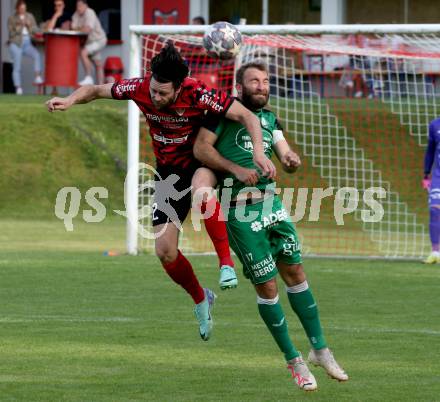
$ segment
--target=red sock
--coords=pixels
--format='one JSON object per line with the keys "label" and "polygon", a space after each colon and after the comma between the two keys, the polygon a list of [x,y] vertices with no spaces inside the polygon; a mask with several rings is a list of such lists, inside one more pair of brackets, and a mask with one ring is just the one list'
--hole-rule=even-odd
{"label": "red sock", "polygon": [[204,300],[205,296],[203,288],[201,287],[189,261],[183,256],[179,249],[177,258],[172,263],[162,264],[167,273],[175,283],[179,284],[182,287],[190,294],[196,304],[200,303]]}
{"label": "red sock", "polygon": [[208,215],[212,215],[209,217],[204,219],[205,226],[217,253],[220,262],[220,266],[224,265],[235,266],[231,257],[226,227],[224,216],[219,203],[215,197],[210,198],[207,202],[203,202],[201,206],[201,211],[203,215],[208,209]]}

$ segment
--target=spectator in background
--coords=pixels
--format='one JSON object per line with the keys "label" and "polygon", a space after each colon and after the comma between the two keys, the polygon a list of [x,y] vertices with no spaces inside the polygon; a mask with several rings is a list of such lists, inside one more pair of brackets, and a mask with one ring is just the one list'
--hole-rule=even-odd
{"label": "spectator in background", "polygon": [[44,24],[44,29],[48,31],[58,28],[58,29],[69,30],[71,25],[71,14],[65,10],[65,4],[64,0],[54,0],[54,13],[50,20],[46,21],[45,26]]}
{"label": "spectator in background", "polygon": [[81,60],[83,64],[85,72],[85,78],[79,82],[79,85],[93,85],[94,81],[92,77],[92,60],[95,65],[98,84],[101,85],[104,83],[104,74],[103,70],[101,50],[105,48],[107,41],[107,37],[95,12],[95,11],[88,7],[87,0],[77,0],[76,5],[76,11],[72,18],[72,29],[87,33],[88,37],[85,45],[81,50]]}
{"label": "spectator in background", "polygon": [[31,57],[34,61],[34,69],[35,75],[34,84],[40,84],[44,83],[41,77],[41,65],[40,56],[38,52],[31,42],[31,35],[35,33],[38,30],[34,16],[30,13],[27,12],[26,2],[22,0],[17,1],[14,14],[8,18],[8,27],[9,35],[8,44],[13,63],[13,72],[12,76],[17,95],[22,95],[23,93],[21,82],[21,63],[23,54]]}
{"label": "spectator in background", "polygon": [[[353,96],[356,98],[361,98],[366,96],[370,99],[374,99],[374,80],[371,71],[374,60],[364,55],[354,54],[349,56],[349,63],[348,67],[349,73],[344,76],[345,80],[343,84],[344,87],[349,90],[353,90]],[[356,47],[358,49],[362,49],[368,47],[368,39],[366,36],[357,34],[356,35],[350,34],[347,38],[348,45]]]}
{"label": "spectator in background", "polygon": [[192,25],[204,25],[206,24],[205,21],[204,17],[200,16],[197,16],[193,18],[191,22]]}

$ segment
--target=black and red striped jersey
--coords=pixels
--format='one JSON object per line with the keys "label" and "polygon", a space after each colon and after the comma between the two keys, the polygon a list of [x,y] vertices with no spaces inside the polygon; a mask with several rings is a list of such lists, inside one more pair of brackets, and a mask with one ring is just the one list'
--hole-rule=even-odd
{"label": "black and red striped jersey", "polygon": [[150,128],[150,135],[152,139],[153,147],[158,166],[174,166],[184,168],[194,162],[193,145],[199,129],[207,112],[224,115],[232,103],[234,99],[224,92],[208,87],[201,81],[188,77],[183,81],[181,90],[173,104],[164,110],[156,109],[151,99],[149,88],[151,77],[151,73],[143,78],[125,79],[115,82],[112,88],[113,99],[124,100],[132,99],[143,113]]}

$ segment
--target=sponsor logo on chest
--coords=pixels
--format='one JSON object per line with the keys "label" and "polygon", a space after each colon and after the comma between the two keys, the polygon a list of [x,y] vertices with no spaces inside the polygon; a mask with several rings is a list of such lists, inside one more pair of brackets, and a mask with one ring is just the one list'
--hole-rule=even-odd
{"label": "sponsor logo on chest", "polygon": [[[251,137],[247,132],[245,128],[241,128],[237,133],[236,138],[236,145],[245,151],[252,153],[253,151],[253,145]],[[271,138],[270,134],[267,130],[263,129],[263,143],[264,151],[270,149],[271,145]]]}
{"label": "sponsor logo on chest", "polygon": [[184,137],[171,138],[158,134],[153,134],[153,139],[160,142],[167,144],[182,144],[186,142],[188,138],[188,135],[182,136]]}
{"label": "sponsor logo on chest", "polygon": [[173,123],[185,123],[189,122],[189,121],[188,117],[183,116],[175,117],[177,116],[162,115],[158,115],[149,113],[145,113],[146,120],[147,119],[155,122],[162,123],[160,122]]}

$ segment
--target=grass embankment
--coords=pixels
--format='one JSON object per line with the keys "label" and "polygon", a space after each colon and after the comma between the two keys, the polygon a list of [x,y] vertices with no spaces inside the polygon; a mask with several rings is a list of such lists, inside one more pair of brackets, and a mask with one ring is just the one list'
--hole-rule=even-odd
{"label": "grass embankment", "polygon": [[21,218],[48,218],[54,216],[54,208],[57,192],[63,187],[77,187],[82,195],[81,212],[85,205],[84,200],[85,192],[91,187],[104,187],[108,189],[108,200],[101,201],[110,209],[123,208],[123,188],[126,153],[126,102],[99,101],[89,105],[79,105],[63,113],[48,113],[44,106],[45,97],[33,97],[0,96],[0,218],[8,217]]}

